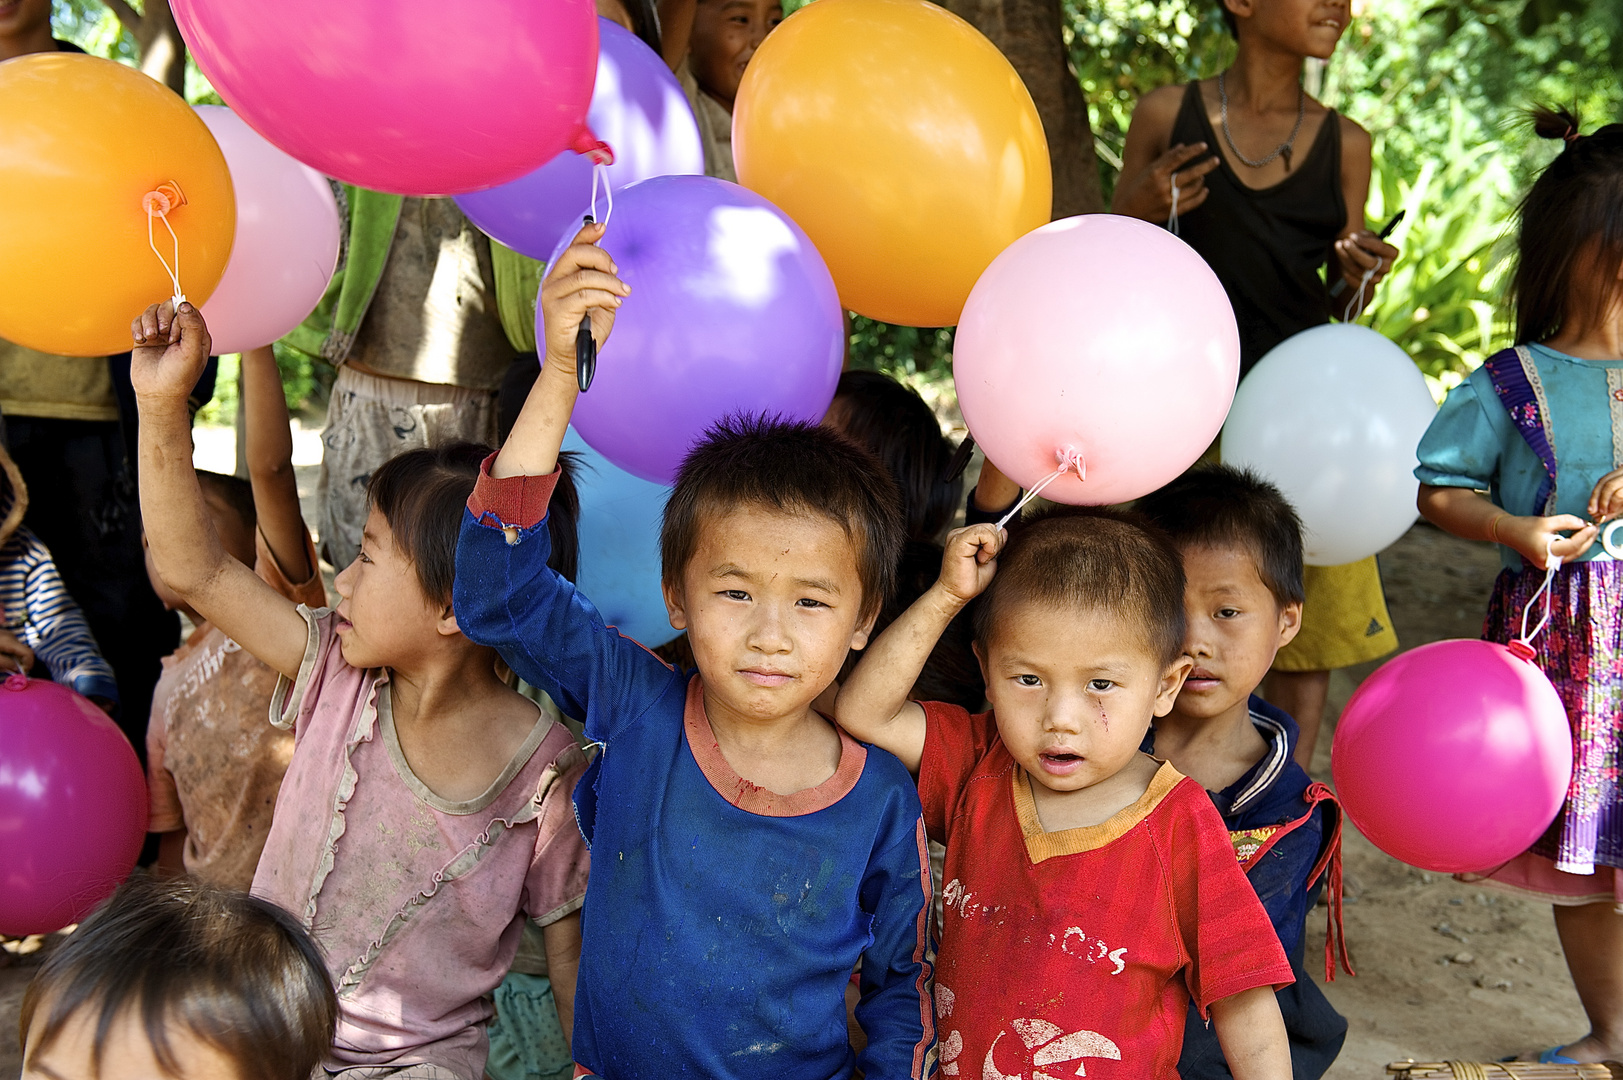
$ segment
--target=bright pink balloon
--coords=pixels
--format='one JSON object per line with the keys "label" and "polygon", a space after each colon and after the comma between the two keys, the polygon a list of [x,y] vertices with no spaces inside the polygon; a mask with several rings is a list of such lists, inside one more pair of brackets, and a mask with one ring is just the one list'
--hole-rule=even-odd
{"label": "bright pink balloon", "polygon": [[236,237],[224,275],[203,309],[216,354],[237,353],[270,344],[296,327],[319,302],[333,276],[339,253],[341,222],[331,186],[323,176],[268,142],[228,108],[201,105],[196,109],[213,134],[230,169],[237,202]]}
{"label": "bright pink balloon", "polygon": [[1233,313],[1221,284],[1198,253],[1164,230],[1137,219],[1099,213],[1054,221],[1014,241],[984,271],[966,302],[954,345],[954,379],[962,412],[973,437],[999,469],[1027,489],[1056,468],[1056,452],[1069,448],[1082,453],[1087,479],[1068,472],[1043,490],[1044,497],[1071,504],[1109,504],[1138,498],[1175,478],[1199,458],[1219,432],[1236,390],[1240,345]]}
{"label": "bright pink balloon", "polygon": [[268,4],[233,0],[173,0],[172,12],[199,66],[223,99],[268,140],[324,174],[375,190],[422,196],[463,193],[505,183],[537,168],[564,148],[591,142],[583,127],[595,76],[598,45],[595,7],[591,0],[283,0]]}
{"label": "bright pink balloon", "polygon": [[72,690],[48,681],[13,676],[0,685],[0,934],[14,936],[51,932],[80,920],[115,889],[133,870],[143,842],[147,817],[147,794],[142,770],[127,738],[105,714]]}
{"label": "bright pink balloon", "polygon": [[1489,870],[1522,853],[1540,837],[1561,809],[1572,774],[1572,739],[1565,709],[1555,688],[1534,664],[1518,658],[1504,645],[1477,640],[1448,640],[1420,646],[1387,662],[1363,682],[1341,714],[1333,741],[1332,768],[1337,793],[1350,819],[1373,844],[1396,858],[1423,869],[1449,873]]}

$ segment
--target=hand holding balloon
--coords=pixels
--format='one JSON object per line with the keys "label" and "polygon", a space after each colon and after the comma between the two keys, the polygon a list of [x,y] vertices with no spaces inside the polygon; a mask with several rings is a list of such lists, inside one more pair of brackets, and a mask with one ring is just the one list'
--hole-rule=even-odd
{"label": "hand holding balloon", "polygon": [[946,540],[938,586],[960,607],[969,603],[989,585],[996,571],[996,559],[1007,538],[1007,534],[996,526],[982,523],[957,529],[950,532]]}
{"label": "hand holding balloon", "polygon": [[[1600,527],[1571,514],[1548,516],[1519,516],[1508,513],[1477,492],[1461,488],[1423,485],[1416,503],[1423,516],[1437,526],[1466,539],[1483,539],[1513,548],[1529,566],[1545,570],[1547,553],[1565,562],[1581,557],[1595,541]],[[1607,483],[1604,477],[1596,492]]]}
{"label": "hand holding balloon", "polygon": [[1204,177],[1220,165],[1220,159],[1203,143],[1173,145],[1137,174],[1118,183],[1111,204],[1111,212],[1159,224],[1167,223],[1172,214],[1171,188],[1175,178],[1178,188],[1178,214],[1188,213],[1203,203],[1208,195]]}
{"label": "hand holding balloon", "polygon": [[577,374],[577,330],[584,320],[590,318],[593,338],[600,348],[611,332],[616,311],[631,288],[616,276],[618,268],[605,250],[595,244],[605,233],[605,224],[591,223],[583,226],[568,249],[554,262],[543,283],[540,296],[545,338],[543,376],[549,370],[574,378]]}
{"label": "hand holding balloon", "polygon": [[15,668],[25,674],[33,668],[35,661],[34,653],[10,632],[0,628],[0,666],[8,669]]}
{"label": "hand holding balloon", "polygon": [[155,402],[185,403],[202,372],[210,353],[211,338],[200,313],[189,303],[183,302],[178,313],[166,302],[148,307],[132,324],[132,335],[135,345],[132,351],[131,379],[137,398]]}
{"label": "hand holding balloon", "polygon": [[582,227],[568,247],[554,259],[540,290],[538,304],[541,315],[537,347],[543,350],[542,369],[509,436],[491,469],[496,479],[518,475],[551,475],[580,390],[578,358],[583,355],[581,329],[587,325],[598,348],[608,339],[618,309],[631,287],[616,276],[618,269],[610,255],[595,243],[604,235],[605,225],[591,222]]}

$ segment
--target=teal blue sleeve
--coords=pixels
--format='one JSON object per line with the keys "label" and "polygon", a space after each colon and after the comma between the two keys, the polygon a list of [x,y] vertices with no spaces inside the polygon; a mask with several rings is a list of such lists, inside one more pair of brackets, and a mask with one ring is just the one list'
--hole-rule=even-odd
{"label": "teal blue sleeve", "polygon": [[1500,472],[1503,437],[1498,420],[1508,429],[1509,419],[1491,388],[1486,391],[1487,401],[1475,375],[1450,391],[1418,446],[1416,476],[1425,485],[1488,490]]}

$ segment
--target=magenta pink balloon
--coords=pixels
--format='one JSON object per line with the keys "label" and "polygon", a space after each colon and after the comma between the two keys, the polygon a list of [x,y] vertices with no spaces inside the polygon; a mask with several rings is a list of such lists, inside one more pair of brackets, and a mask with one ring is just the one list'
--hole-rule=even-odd
{"label": "magenta pink balloon", "polygon": [[1340,715],[1333,744],[1332,771],[1338,796],[1349,818],[1368,839],[1387,854],[1423,869],[1446,873],[1481,871],[1496,867],[1528,849],[1561,811],[1573,768],[1572,739],[1563,703],[1546,676],[1533,664],[1517,657],[1504,645],[1477,640],[1448,640],[1420,646],[1386,663],[1362,683]]}
{"label": "magenta pink balloon", "polygon": [[1162,486],[1193,464],[1217,436],[1236,390],[1240,343],[1232,311],[1221,284],[1199,255],[1165,230],[1136,219],[1102,214],[1060,219],[1024,235],[999,254],[976,282],[963,311],[954,346],[954,377],[960,406],[971,434],[997,468],[1028,489],[1056,467],[1056,451],[1080,451],[1086,478],[1068,472],[1042,491],[1044,497],[1071,504],[1107,504],[1131,500]]}
{"label": "magenta pink balloon", "polygon": [[72,690],[48,681],[13,676],[0,685],[0,935],[18,936],[51,932],[81,920],[129,875],[141,851],[147,821],[147,793],[142,771],[128,739],[104,713]]}
{"label": "magenta pink balloon", "polygon": [[595,7],[591,0],[290,0],[259,4],[240,0],[172,0],[172,12],[199,66],[223,99],[268,140],[324,174],[375,190],[422,196],[464,193],[504,183],[536,169],[563,149],[581,143],[595,76],[598,45]]}
{"label": "magenta pink balloon", "polygon": [[218,142],[230,171],[237,201],[236,235],[230,258],[220,283],[203,308],[216,354],[237,353],[270,344],[296,327],[319,302],[333,276],[339,253],[341,223],[337,203],[328,180],[270,143],[228,108],[201,105],[196,109]]}

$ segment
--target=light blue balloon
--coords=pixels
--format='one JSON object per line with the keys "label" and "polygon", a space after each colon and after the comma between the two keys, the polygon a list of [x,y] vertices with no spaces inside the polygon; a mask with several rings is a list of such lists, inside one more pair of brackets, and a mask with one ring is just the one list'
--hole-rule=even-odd
{"label": "light blue balloon", "polygon": [[562,447],[579,455],[573,476],[580,496],[578,587],[601,614],[607,624],[649,647],[665,644],[679,633],[670,626],[661,590],[659,539],[662,514],[671,488],[642,479],[615,466],[588,445],[571,426]]}

